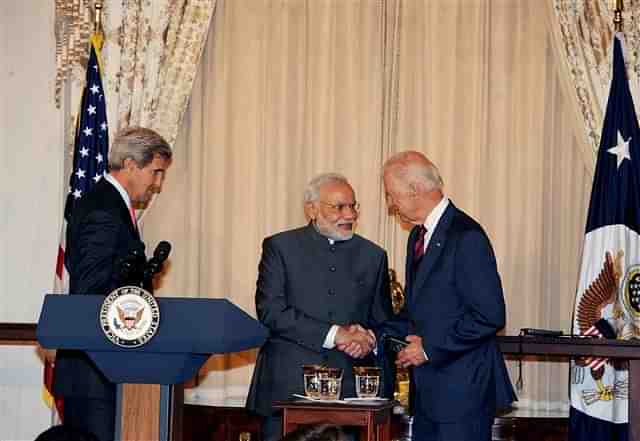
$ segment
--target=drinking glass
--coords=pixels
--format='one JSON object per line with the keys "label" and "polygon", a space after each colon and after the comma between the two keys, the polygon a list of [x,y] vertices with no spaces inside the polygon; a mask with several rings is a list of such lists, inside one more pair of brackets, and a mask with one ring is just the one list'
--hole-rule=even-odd
{"label": "drinking glass", "polygon": [[373,367],[367,367],[361,366],[359,367],[354,367],[353,370],[355,377],[356,394],[358,398],[372,398],[377,397],[379,390],[381,368]]}
{"label": "drinking glass", "polygon": [[304,365],[303,369],[305,393],[310,398],[326,400],[336,400],[340,398],[341,392],[341,387],[343,375],[342,369],[326,367],[317,365]]}

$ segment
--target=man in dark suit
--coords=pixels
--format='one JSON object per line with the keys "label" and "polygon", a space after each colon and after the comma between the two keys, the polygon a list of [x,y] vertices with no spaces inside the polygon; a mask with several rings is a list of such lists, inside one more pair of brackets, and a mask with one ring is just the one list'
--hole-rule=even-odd
{"label": "man in dark suit", "polygon": [[384,165],[383,176],[388,206],[402,223],[414,226],[408,240],[406,265],[405,312],[407,319],[406,340],[410,344],[398,354],[397,365],[412,368],[414,418],[413,439],[419,441],[489,441],[496,409],[509,406],[515,397],[502,355],[497,346],[495,335],[505,325],[505,307],[501,283],[490,241],[480,225],[454,205],[442,192],[443,183],[437,168],[421,153],[409,151],[392,156]]}
{"label": "man in dark suit", "polygon": [[246,408],[264,416],[262,429],[263,441],[279,440],[282,435],[281,417],[275,413],[272,402],[289,399],[293,393],[304,394],[302,365],[319,364],[343,369],[342,394],[345,398],[356,396],[352,367],[372,351],[375,340],[372,330],[392,315],[389,292],[387,255],[382,248],[354,233],[359,211],[354,192],[345,177],[337,174],[324,174],[313,179],[305,192],[305,213],[311,221],[307,226],[277,234],[264,240],[256,291],[256,307],[259,320],[270,329],[270,337],[258,354]]}
{"label": "man in dark suit", "polygon": [[[121,131],[113,142],[109,156],[110,173],[98,182],[92,191],[78,201],[67,228],[65,264],[70,276],[69,294],[73,295],[82,294],[106,295],[120,286],[117,263],[134,248],[142,247],[135,218],[134,205],[148,202],[152,194],[161,190],[165,173],[171,162],[172,150],[163,138],[152,130],[138,127],[133,127]],[[88,357],[81,351],[60,350],[56,356],[54,392],[64,398],[64,424],[73,428],[87,431],[96,435],[100,441],[114,440],[115,414],[115,385],[109,382]]]}

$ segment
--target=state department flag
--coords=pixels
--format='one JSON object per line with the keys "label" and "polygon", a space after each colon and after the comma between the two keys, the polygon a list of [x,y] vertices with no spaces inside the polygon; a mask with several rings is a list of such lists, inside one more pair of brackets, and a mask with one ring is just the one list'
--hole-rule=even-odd
{"label": "state department flag", "polygon": [[[581,269],[572,325],[574,334],[623,339],[640,338],[640,132],[627,77],[623,52],[622,36],[618,33],[613,40],[613,73],[600,142],[586,226]],[[628,439],[628,405],[629,385],[628,370],[624,363],[612,360],[591,358],[573,360],[571,371],[570,441],[599,440],[616,441]]]}

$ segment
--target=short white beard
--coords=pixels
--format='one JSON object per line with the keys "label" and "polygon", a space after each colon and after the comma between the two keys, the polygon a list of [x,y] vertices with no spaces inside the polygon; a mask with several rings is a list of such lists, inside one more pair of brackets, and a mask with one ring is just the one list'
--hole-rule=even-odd
{"label": "short white beard", "polygon": [[327,231],[319,226],[317,222],[314,219],[313,225],[317,232],[322,235],[332,240],[341,242],[342,241],[347,241],[353,238],[354,233],[352,229],[352,231],[340,236],[338,232],[331,231]]}

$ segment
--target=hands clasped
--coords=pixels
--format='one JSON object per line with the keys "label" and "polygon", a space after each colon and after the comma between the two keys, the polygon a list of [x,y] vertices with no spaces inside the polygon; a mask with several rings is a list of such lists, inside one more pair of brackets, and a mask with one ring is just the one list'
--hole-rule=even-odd
{"label": "hands clasped", "polygon": [[372,331],[364,328],[358,324],[353,324],[346,326],[339,326],[335,338],[336,348],[354,358],[361,358],[366,356],[372,351],[376,344],[376,337]]}

